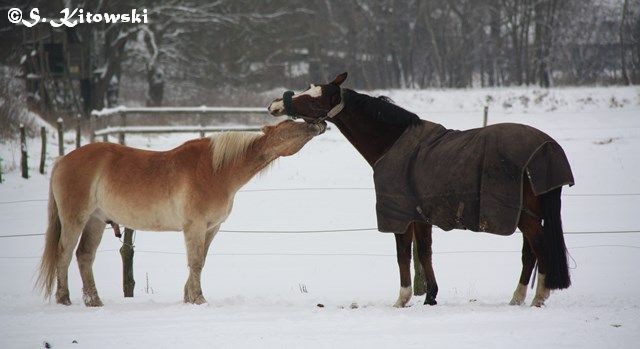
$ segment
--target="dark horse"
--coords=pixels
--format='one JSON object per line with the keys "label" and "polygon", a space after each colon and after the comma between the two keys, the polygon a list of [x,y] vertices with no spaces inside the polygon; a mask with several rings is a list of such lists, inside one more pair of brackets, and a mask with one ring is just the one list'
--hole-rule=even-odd
{"label": "dark horse", "polygon": [[[426,296],[424,304],[435,305],[438,288],[432,265],[432,224],[447,230],[455,228],[509,235],[519,228],[523,234],[522,271],[510,304],[519,305],[525,301],[528,283],[537,262],[538,268],[538,283],[532,306],[542,306],[552,289],[563,289],[571,286],[560,214],[562,185],[573,185],[573,177],[564,153],[558,144],[545,134],[531,127],[515,124],[501,124],[465,131],[448,130],[441,126],[421,119],[416,115],[397,106],[384,97],[375,98],[341,87],[348,75],[344,72],[326,85],[313,85],[298,95],[289,90],[269,104],[268,110],[272,116],[288,115],[313,123],[324,120],[334,123],[344,135],[374,169],[377,201],[378,230],[395,233],[401,287],[395,307],[404,307],[411,298],[411,244],[414,237],[417,245],[418,258],[425,272]],[[474,151],[470,156],[459,158],[468,147]],[[515,158],[511,155],[519,148],[528,148]],[[464,174],[471,161],[474,173]],[[466,191],[467,182],[479,189]],[[475,144],[481,148],[471,148]]]}

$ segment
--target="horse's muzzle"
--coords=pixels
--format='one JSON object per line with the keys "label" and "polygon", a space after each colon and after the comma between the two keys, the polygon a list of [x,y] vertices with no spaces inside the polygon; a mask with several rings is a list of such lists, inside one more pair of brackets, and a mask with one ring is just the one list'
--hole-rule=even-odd
{"label": "horse's muzzle", "polygon": [[280,98],[273,100],[269,105],[267,109],[268,109],[269,114],[276,117],[283,116],[287,113],[286,112],[283,101],[281,98]]}

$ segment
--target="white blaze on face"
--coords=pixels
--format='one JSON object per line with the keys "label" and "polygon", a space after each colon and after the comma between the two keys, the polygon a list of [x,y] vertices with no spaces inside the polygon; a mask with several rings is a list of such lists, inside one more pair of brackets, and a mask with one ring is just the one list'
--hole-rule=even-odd
{"label": "white blaze on face", "polygon": [[292,96],[292,100],[298,97],[306,95],[314,98],[321,97],[322,95],[322,90],[321,86],[316,86],[312,84],[309,89],[299,94]]}

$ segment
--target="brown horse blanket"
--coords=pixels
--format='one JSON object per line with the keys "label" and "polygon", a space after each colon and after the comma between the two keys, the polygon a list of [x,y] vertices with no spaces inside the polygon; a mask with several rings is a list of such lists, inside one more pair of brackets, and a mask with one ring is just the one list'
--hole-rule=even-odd
{"label": "brown horse blanket", "polygon": [[534,194],[539,195],[564,185],[573,185],[574,181],[570,166],[563,150],[551,137],[536,129],[525,125],[505,123],[463,131],[446,129],[441,125],[425,121],[408,128],[383,157],[374,164],[374,180],[377,200],[376,207],[378,230],[384,232],[403,233],[411,221],[425,221],[447,231],[453,229],[466,229],[510,236],[515,231],[522,208],[522,183],[524,173],[529,177]]}

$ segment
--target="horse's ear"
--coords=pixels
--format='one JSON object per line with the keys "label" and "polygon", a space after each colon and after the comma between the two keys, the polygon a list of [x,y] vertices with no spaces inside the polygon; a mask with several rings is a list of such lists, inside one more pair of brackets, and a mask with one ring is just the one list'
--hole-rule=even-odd
{"label": "horse's ear", "polygon": [[344,73],[337,75],[335,79],[329,84],[332,84],[338,86],[340,86],[346,79],[348,74],[349,73],[345,72]]}

